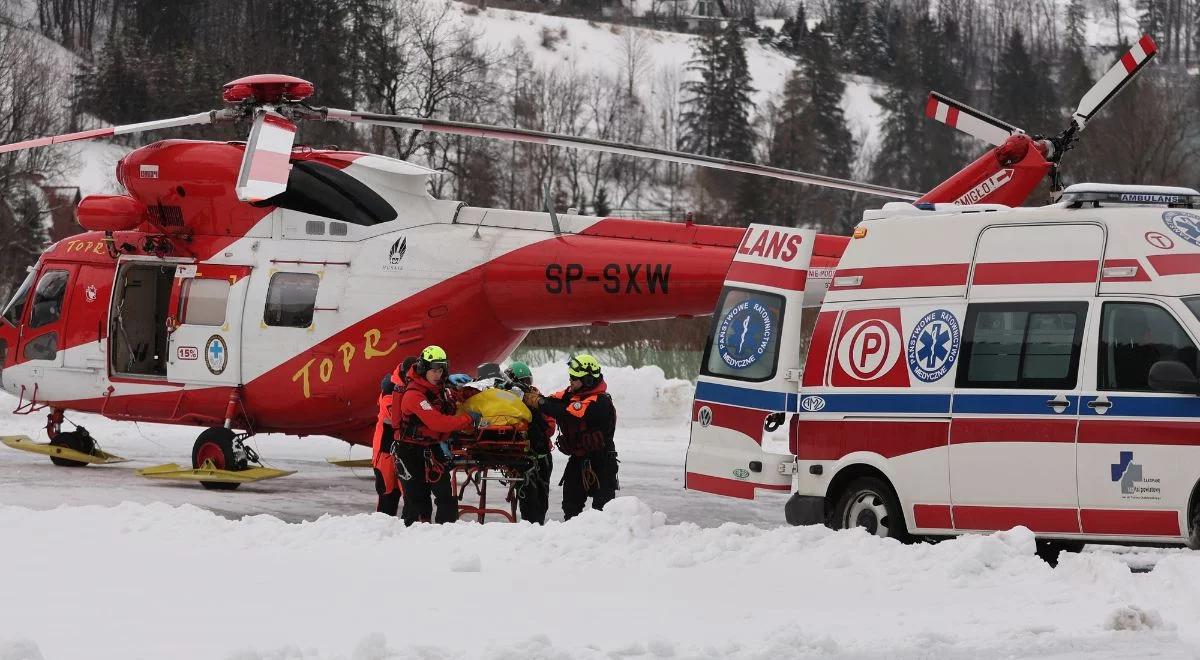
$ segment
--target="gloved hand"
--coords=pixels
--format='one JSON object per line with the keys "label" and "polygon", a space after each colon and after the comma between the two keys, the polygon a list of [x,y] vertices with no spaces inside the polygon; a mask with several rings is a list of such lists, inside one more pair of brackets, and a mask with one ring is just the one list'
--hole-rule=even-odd
{"label": "gloved hand", "polygon": [[541,397],[540,393],[535,388],[529,391],[524,393],[523,398],[524,403],[530,408],[537,408]]}
{"label": "gloved hand", "polygon": [[457,373],[449,376],[448,381],[453,387],[460,387],[468,383],[472,382],[472,378],[466,374]]}
{"label": "gloved hand", "polygon": [[466,413],[471,418],[473,427],[478,428],[484,427],[483,419],[481,414],[475,411],[467,410]]}

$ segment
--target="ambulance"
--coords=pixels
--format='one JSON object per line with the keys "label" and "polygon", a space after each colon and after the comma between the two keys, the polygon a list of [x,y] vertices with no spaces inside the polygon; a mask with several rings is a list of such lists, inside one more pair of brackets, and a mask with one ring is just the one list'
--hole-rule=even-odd
{"label": "ambulance", "polygon": [[[813,266],[813,255],[832,254],[810,230],[751,225],[731,267],[714,317],[696,390],[686,468],[686,488],[751,499],[759,489],[792,493],[784,509],[789,523],[863,528],[876,535],[903,540],[1028,527],[1040,540],[1067,548],[1085,543],[1200,545],[1200,216],[1200,192],[1183,188],[1082,184],[1068,187],[1058,204],[1035,208],[894,204],[866,213],[832,269]],[[786,423],[788,454],[764,450],[764,438]]]}

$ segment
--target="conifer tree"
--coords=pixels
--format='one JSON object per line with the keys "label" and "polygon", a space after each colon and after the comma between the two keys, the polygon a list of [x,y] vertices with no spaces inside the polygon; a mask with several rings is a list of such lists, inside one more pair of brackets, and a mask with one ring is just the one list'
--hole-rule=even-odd
{"label": "conifer tree", "polygon": [[1026,47],[1024,36],[1019,28],[1012,31],[1001,57],[995,81],[991,106],[993,113],[1000,118],[1031,133],[1040,133],[1057,129],[1059,112],[1047,66],[1035,60]]}
{"label": "conifer tree", "polygon": [[1060,55],[1059,70],[1059,87],[1062,91],[1062,101],[1069,106],[1077,102],[1095,84],[1085,53],[1086,44],[1085,35],[1087,15],[1082,0],[1071,0],[1066,8],[1064,29],[1065,43]]}

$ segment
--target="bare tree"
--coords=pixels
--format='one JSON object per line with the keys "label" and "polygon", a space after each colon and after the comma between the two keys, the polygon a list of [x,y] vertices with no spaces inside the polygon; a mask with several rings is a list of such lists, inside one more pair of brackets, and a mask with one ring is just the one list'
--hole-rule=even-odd
{"label": "bare tree", "polygon": [[[0,298],[6,299],[23,276],[25,267],[35,262],[48,236],[50,206],[39,186],[47,177],[57,174],[61,156],[55,149],[33,149],[0,154]],[[61,76],[51,68],[49,55],[39,36],[16,28],[0,26],[0,145],[59,132],[64,122],[57,96],[49,93]]]}

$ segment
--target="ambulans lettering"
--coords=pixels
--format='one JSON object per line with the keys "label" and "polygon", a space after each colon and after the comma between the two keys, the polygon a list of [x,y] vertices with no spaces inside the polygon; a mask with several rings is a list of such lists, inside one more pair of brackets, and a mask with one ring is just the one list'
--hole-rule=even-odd
{"label": "ambulans lettering", "polygon": [[938,309],[923,316],[914,327],[907,344],[907,354],[909,370],[917,379],[927,383],[939,380],[945,376],[953,366],[959,352],[960,344],[960,326],[954,314],[944,309]]}
{"label": "ambulans lettering", "polygon": [[901,352],[902,343],[899,331],[892,324],[880,319],[868,319],[858,323],[842,334],[837,349],[838,364],[845,373],[856,380],[863,381],[870,381],[878,379],[890,371],[897,362]]}
{"label": "ambulans lettering", "polygon": [[1177,236],[1194,245],[1200,246],[1200,216],[1193,214],[1175,210],[1170,210],[1162,214],[1163,221]]}
{"label": "ambulans lettering", "polygon": [[552,263],[547,265],[545,271],[547,292],[551,294],[572,294],[576,287],[586,285],[600,285],[603,291],[610,294],[668,293],[671,264],[633,263],[609,263],[600,268],[598,272],[587,269],[583,264],[577,263],[560,264]]}
{"label": "ambulans lettering", "polygon": [[744,237],[738,249],[738,254],[781,260],[785,262],[792,262],[799,253],[799,249],[803,241],[802,235],[789,233],[776,230],[764,229],[755,236],[753,231],[748,231]]}
{"label": "ambulans lettering", "polygon": [[717,349],[722,361],[731,368],[740,370],[750,367],[761,358],[770,346],[776,329],[776,321],[770,307],[757,299],[750,298],[729,310],[724,317],[717,334]]}

